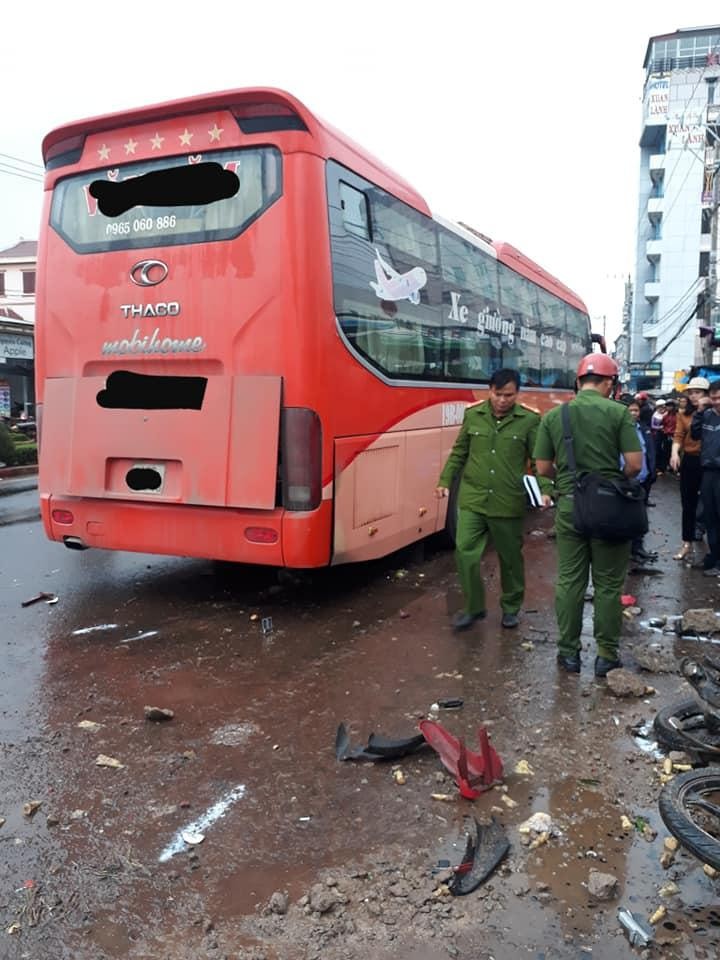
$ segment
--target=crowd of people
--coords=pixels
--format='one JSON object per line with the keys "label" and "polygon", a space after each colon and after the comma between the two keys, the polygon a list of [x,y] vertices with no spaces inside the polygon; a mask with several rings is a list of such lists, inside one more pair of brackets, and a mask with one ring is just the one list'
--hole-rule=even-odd
{"label": "crowd of people", "polygon": [[[594,589],[593,624],[596,652],[594,672],[599,679],[620,666],[619,643],[622,621],[621,595],[630,559],[643,565],[657,561],[657,553],[647,550],[642,536],[632,540],[603,539],[579,531],[573,510],[577,476],[587,473],[632,481],[637,497],[652,508],[651,489],[657,477],[669,472],[679,476],[681,543],[674,559],[696,565],[707,576],[720,576],[720,382],[694,376],[680,395],[652,399],[645,391],[617,399],[618,366],[605,354],[588,354],[578,365],[576,399],[551,409],[543,418],[519,402],[520,379],[516,370],[498,370],[490,380],[488,400],[467,408],[459,434],[439,479],[436,494],[444,498],[455,492],[457,513],[456,558],[465,605],[452,619],[453,630],[465,631],[487,616],[486,594],[481,575],[481,559],[490,540],[495,545],[500,565],[502,628],[517,628],[525,589],[522,533],[528,470],[537,477],[540,509],[555,505],[555,535],[558,564],[555,594],[559,667],[567,673],[581,673],[581,636],[584,598],[590,580]],[[707,551],[700,557],[697,545],[707,538]]]}

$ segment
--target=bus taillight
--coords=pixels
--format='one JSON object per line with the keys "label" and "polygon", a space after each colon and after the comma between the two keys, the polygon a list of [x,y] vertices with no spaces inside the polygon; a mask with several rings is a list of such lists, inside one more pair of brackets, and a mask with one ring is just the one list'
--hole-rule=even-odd
{"label": "bus taillight", "polygon": [[282,504],[285,509],[296,511],[306,511],[316,509],[321,501],[322,487],[321,480],[322,436],[320,420],[316,412],[306,408],[285,408],[283,411],[281,433],[281,462]]}
{"label": "bus taillight", "polygon": [[52,509],[52,520],[56,523],[66,525],[71,525],[74,521],[74,515],[70,510],[62,509]]}

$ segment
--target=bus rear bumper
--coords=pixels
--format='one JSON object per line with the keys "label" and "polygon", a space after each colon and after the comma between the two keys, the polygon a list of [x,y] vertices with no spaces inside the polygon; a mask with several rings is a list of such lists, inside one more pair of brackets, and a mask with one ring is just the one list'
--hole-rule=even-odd
{"label": "bus rear bumper", "polygon": [[[71,549],[96,548],[123,551],[203,558],[242,563],[302,568],[324,566],[329,563],[331,516],[331,503],[325,500],[318,509],[310,513],[293,513],[280,508],[267,511],[248,510],[180,504],[163,504],[55,496],[44,493],[41,497],[41,512],[44,528],[49,539],[62,542]],[[57,522],[58,515],[68,522]]]}

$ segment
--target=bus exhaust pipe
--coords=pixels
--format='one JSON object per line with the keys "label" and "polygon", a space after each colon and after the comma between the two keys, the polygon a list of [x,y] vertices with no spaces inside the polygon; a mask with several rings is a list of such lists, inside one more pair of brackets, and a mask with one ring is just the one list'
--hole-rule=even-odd
{"label": "bus exhaust pipe", "polygon": [[66,536],[62,538],[64,544],[68,549],[77,550],[86,550],[90,547],[82,541],[81,538],[73,536]]}

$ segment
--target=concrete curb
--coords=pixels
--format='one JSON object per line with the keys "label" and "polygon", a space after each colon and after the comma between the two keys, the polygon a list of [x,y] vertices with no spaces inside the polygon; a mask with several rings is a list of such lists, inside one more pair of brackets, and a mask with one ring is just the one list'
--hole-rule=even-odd
{"label": "concrete curb", "polygon": [[38,464],[28,464],[28,465],[12,467],[4,466],[0,466],[0,478],[9,479],[34,475],[37,475],[38,471]]}
{"label": "concrete curb", "polygon": [[5,515],[0,511],[0,527],[21,523],[40,520],[40,511],[34,510],[19,511],[15,513],[10,513]]}
{"label": "concrete curb", "polygon": [[21,477],[14,479],[4,479],[0,478],[0,497],[25,492],[30,490],[37,489],[38,484],[37,477]]}

